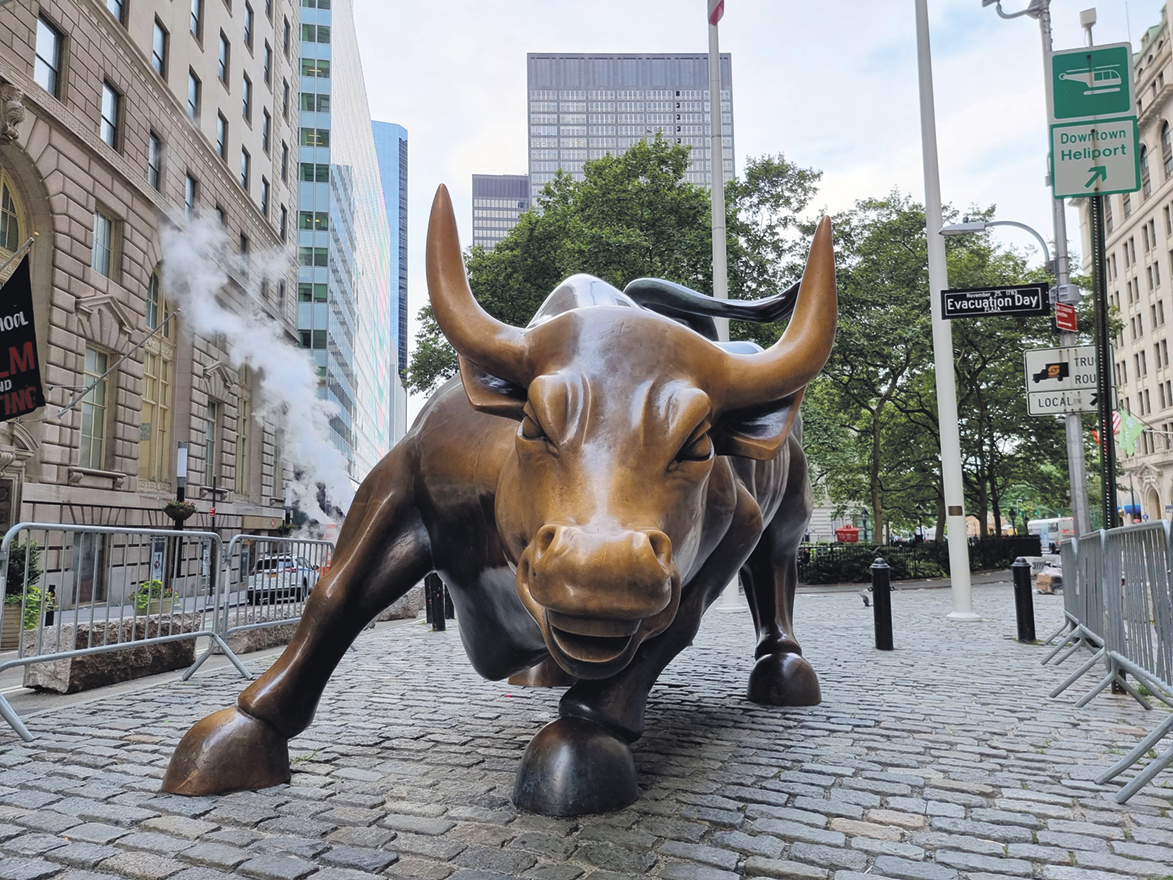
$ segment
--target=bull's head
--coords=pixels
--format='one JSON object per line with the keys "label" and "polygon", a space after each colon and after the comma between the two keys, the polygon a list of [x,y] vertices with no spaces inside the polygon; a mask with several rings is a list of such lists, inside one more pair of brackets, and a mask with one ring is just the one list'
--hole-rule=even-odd
{"label": "bull's head", "polygon": [[796,414],[803,390],[829,357],[836,327],[836,298],[830,224],[825,218],[816,232],[793,316],[782,338],[766,352],[739,355],[726,352],[697,333],[665,317],[636,308],[611,306],[572,309],[521,329],[498,322],[480,307],[469,290],[448,191],[441,185],[434,202],[427,240],[427,281],[436,321],[458,353],[463,387],[473,408],[519,421],[514,450],[500,476],[496,506],[498,529],[517,570],[517,590],[540,627],[551,655],[566,671],[580,678],[607,678],[627,664],[642,641],[663,631],[675,617],[682,587],[700,563],[706,530],[727,528],[735,500],[726,469],[722,511],[705,502],[719,454],[764,460],[776,457]]}

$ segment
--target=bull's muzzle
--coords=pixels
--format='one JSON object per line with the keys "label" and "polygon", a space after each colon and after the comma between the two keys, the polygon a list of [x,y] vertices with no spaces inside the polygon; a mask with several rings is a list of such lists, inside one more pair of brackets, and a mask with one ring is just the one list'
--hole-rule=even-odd
{"label": "bull's muzzle", "polygon": [[552,656],[567,671],[580,678],[604,678],[625,667],[644,638],[662,631],[673,620],[679,600],[679,576],[673,563],[671,540],[661,530],[603,530],[564,525],[547,525],[538,530],[518,566],[518,592],[540,626]]}

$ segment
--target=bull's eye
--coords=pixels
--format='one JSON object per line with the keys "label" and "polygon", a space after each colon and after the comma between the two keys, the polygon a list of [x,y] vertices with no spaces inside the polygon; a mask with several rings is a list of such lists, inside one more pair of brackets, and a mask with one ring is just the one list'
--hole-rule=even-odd
{"label": "bull's eye", "polygon": [[694,436],[678,453],[676,457],[676,462],[693,461],[699,462],[706,461],[714,455],[714,446],[709,432],[705,431],[698,436]]}

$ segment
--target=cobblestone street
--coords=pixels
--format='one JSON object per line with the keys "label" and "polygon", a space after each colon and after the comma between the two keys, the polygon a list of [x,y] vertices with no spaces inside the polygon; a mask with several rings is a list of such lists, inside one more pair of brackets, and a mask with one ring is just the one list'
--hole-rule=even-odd
{"label": "cobblestone street", "polygon": [[[695,644],[670,666],[651,695],[647,736],[633,748],[642,784],[638,803],[617,814],[564,821],[517,813],[510,802],[515,767],[530,737],[555,714],[560,690],[525,690],[477,678],[464,656],[457,628],[437,634],[418,621],[365,632],[334,674],[313,726],[292,744],[293,783],[259,792],[190,799],[159,794],[160,780],[176,742],[194,721],[233,702],[243,683],[225,669],[26,716],[36,741],[25,745],[6,727],[0,729],[0,880],[115,876],[185,880],[238,876],[269,880],[359,880],[371,877],[564,880],[648,876],[687,880],[769,877],[805,880],[983,880],[997,876],[1068,880],[1173,877],[1173,771],[1167,771],[1123,806],[1110,797],[1122,782],[1099,787],[1090,779],[1155,726],[1163,709],[1146,713],[1127,696],[1100,695],[1082,710],[1072,704],[1094,681],[1090,675],[1056,700],[1046,694],[1077,666],[1040,667],[1044,649],[1014,642],[1013,596],[1008,582],[974,587],[978,623],[948,622],[949,590],[902,590],[892,595],[896,651],[874,651],[871,614],[854,591],[801,593],[795,616],[806,654],[821,677],[824,702],[815,708],[782,710],[750,704],[743,698],[755,641],[748,612],[709,613]],[[1061,623],[1061,597],[1035,596],[1037,632],[1044,637]]]}

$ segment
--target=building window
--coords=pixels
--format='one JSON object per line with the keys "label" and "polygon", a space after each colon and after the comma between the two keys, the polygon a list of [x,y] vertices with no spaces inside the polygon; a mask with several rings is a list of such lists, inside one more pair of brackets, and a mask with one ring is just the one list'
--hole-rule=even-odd
{"label": "building window", "polygon": [[253,7],[246,1],[244,8],[244,42],[250,49],[253,47],[254,15]]}
{"label": "building window", "polygon": [[291,25],[288,17],[284,17],[283,32],[283,50],[286,57],[288,59],[290,50],[291,30]]}
{"label": "building window", "polygon": [[263,80],[267,85],[271,85],[272,53],[272,49],[267,40],[264,45],[263,64]]}
{"label": "building window", "polygon": [[152,46],[152,66],[162,77],[166,78],[167,65],[168,33],[159,20],[155,18],[153,27]]}
{"label": "building window", "polygon": [[223,84],[227,85],[230,71],[230,42],[222,30],[219,35],[218,56],[218,77]]}
{"label": "building window", "polygon": [[1166,178],[1173,177],[1173,136],[1168,122],[1163,122],[1161,130],[1161,139],[1163,159]]}
{"label": "building window", "polygon": [[197,180],[188,172],[185,178],[184,201],[184,213],[186,218],[190,220],[194,217],[197,195]]}
{"label": "building window", "polygon": [[330,96],[311,93],[302,93],[301,98],[301,109],[309,112],[330,113]]}
{"label": "building window", "polygon": [[290,97],[290,87],[287,80],[283,79],[282,110],[284,119],[288,122]]}
{"label": "building window", "polygon": [[226,160],[227,156],[228,122],[221,113],[217,113],[216,134],[216,150],[218,154],[222,159]]}
{"label": "building window", "polygon": [[260,194],[260,205],[262,214],[267,218],[269,215],[270,185],[267,179],[262,176]]}
{"label": "building window", "polygon": [[271,117],[267,109],[262,109],[262,148],[265,153],[269,155],[270,149]]}
{"label": "building window", "polygon": [[198,40],[202,40],[203,0],[191,0],[190,23],[190,31]]}
{"label": "building window", "polygon": [[112,277],[114,256],[114,220],[100,211],[95,211],[94,216],[93,241],[91,260],[91,268],[103,276]]}
{"label": "building window", "polygon": [[247,191],[249,187],[249,183],[251,166],[251,157],[247,150],[242,148],[241,154],[240,175],[240,182],[242,187]]}
{"label": "building window", "polygon": [[189,77],[187,103],[189,116],[193,119],[198,120],[200,113],[200,102],[201,82],[193,70],[189,69]]}
{"label": "building window", "polygon": [[329,78],[330,74],[330,61],[323,59],[303,58],[301,61],[301,76],[324,78]]}
{"label": "building window", "polygon": [[102,93],[100,137],[109,145],[117,149],[119,132],[118,128],[121,100],[121,95],[109,82],[103,81]]}
{"label": "building window", "polygon": [[220,412],[218,402],[209,400],[205,422],[205,481],[208,486],[212,487],[219,473],[219,448],[218,441]]}
{"label": "building window", "polygon": [[[171,415],[172,381],[171,346],[165,341],[170,335],[170,325],[166,324],[161,332],[147,341],[144,368],[139,454],[140,478],[155,482],[166,482],[169,478],[169,442]],[[148,329],[155,330],[166,317],[167,302],[161,291],[160,271],[156,269],[149,281],[147,290],[146,321]]]}
{"label": "building window", "polygon": [[329,183],[329,164],[299,163],[299,180],[307,182]]}
{"label": "building window", "polygon": [[1140,149],[1139,156],[1141,170],[1142,186],[1143,195],[1146,197],[1150,195],[1152,190],[1147,147],[1142,145]]}
{"label": "building window", "polygon": [[242,97],[242,113],[245,120],[251,122],[252,84],[248,76],[244,74],[243,78]]}
{"label": "building window", "polygon": [[[23,213],[11,182],[2,167],[0,167],[0,264],[4,263],[22,243],[22,228],[24,224]],[[0,276],[0,281],[5,280],[18,265],[13,260]]]}
{"label": "building window", "polygon": [[80,442],[79,465],[84,468],[103,470],[105,445],[108,381],[104,376],[109,367],[107,354],[87,346],[85,356],[84,387],[93,386],[83,398],[81,406],[82,420]]}
{"label": "building window", "polygon": [[238,495],[247,497],[250,465],[250,425],[252,413],[250,382],[250,370],[247,365],[241,368],[240,379],[237,389],[237,403],[235,491]]}
{"label": "building window", "polygon": [[329,129],[324,129],[302,128],[300,131],[300,143],[303,146],[320,147],[329,147]]}
{"label": "building window", "polygon": [[281,241],[284,242],[287,240],[287,235],[288,213],[287,209],[284,205],[281,207],[279,231]]}
{"label": "building window", "polygon": [[60,97],[60,83],[62,34],[44,19],[39,17],[37,23],[37,29],[34,77],[35,82],[55,97]]}
{"label": "building window", "polygon": [[124,23],[124,19],[125,5],[123,0],[106,0],[106,7],[112,16],[120,23]]}
{"label": "building window", "polygon": [[156,190],[161,190],[161,178],[162,144],[161,140],[155,132],[150,131],[148,141],[148,183]]}
{"label": "building window", "polygon": [[280,171],[281,171],[282,182],[288,182],[288,165],[289,151],[287,143],[283,141],[282,143]]}

